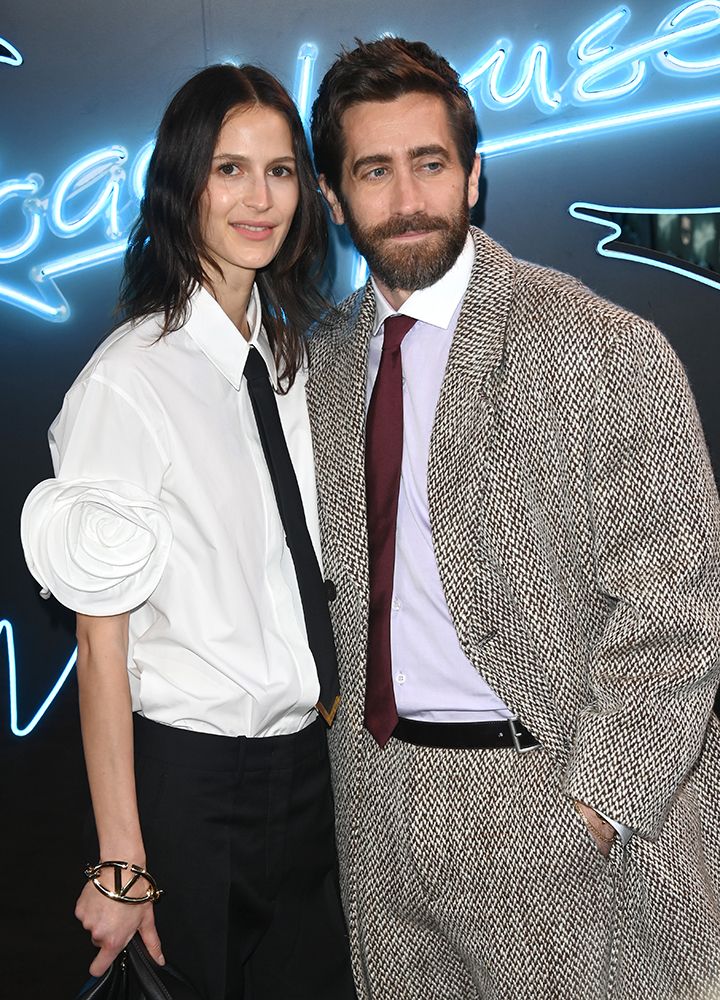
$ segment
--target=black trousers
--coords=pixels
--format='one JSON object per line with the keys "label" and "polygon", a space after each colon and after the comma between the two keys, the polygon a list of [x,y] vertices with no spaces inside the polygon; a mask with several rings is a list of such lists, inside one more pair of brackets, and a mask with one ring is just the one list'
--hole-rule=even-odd
{"label": "black trousers", "polygon": [[339,896],[332,801],[324,724],[319,720],[298,734],[265,738],[233,738],[190,732],[158,724],[135,715],[135,742],[137,795],[148,866],[165,893],[154,911],[165,960],[190,982],[205,1000],[355,1000],[347,937]]}

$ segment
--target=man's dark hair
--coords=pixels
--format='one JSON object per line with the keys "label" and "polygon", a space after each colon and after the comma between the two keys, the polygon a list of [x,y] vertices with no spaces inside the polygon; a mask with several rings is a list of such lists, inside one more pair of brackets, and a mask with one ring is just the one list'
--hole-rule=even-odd
{"label": "man's dark hair", "polygon": [[312,112],[311,133],[317,172],[324,175],[331,189],[339,196],[342,164],[346,152],[342,127],[342,115],[352,106],[366,102],[388,102],[410,93],[419,92],[436,95],[444,101],[460,161],[468,177],[473,166],[478,139],[478,128],[473,105],[456,72],[445,59],[423,42],[412,42],[398,37],[385,37],[368,43],[356,39],[357,47],[351,51],[343,50],[323,78]]}
{"label": "man's dark hair", "polygon": [[259,67],[224,65],[212,65],[192,77],[173,97],[160,123],[155,148],[149,163],[139,217],[130,236],[119,303],[124,319],[136,320],[158,312],[164,315],[163,335],[178,329],[187,319],[189,298],[199,285],[212,283],[202,237],[200,201],[207,183],[218,136],[229,115],[238,110],[260,106],[278,111],[289,124],[299,184],[299,204],[287,236],[275,259],[256,276],[262,307],[262,318],[286,392],[304,358],[304,332],[327,308],[317,288],[327,252],[327,225],[301,121],[290,96],[276,78]]}

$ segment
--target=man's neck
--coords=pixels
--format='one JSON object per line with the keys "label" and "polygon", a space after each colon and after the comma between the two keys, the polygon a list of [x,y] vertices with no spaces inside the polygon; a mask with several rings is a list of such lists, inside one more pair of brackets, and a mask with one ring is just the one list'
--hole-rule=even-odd
{"label": "man's neck", "polygon": [[408,298],[413,294],[412,290],[391,289],[375,275],[373,276],[376,286],[388,303],[394,310],[398,311]]}

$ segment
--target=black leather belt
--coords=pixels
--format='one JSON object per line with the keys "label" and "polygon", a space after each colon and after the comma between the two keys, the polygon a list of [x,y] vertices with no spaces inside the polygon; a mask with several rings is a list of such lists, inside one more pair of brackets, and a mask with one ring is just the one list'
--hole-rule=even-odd
{"label": "black leather belt", "polygon": [[479,722],[429,722],[400,718],[393,734],[393,738],[418,746],[445,749],[477,749],[512,748],[520,753],[539,748],[541,745],[518,719],[511,720]]}

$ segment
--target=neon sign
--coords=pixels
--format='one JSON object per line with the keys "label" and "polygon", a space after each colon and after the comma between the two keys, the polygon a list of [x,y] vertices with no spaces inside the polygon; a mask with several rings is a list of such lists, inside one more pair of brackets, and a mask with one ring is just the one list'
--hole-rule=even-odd
{"label": "neon sign", "polygon": [[[478,148],[484,157],[520,152],[556,141],[581,139],[618,129],[679,120],[720,110],[720,87],[700,94],[681,92],[673,101],[648,101],[629,109],[626,102],[652,90],[653,78],[672,77],[683,87],[720,74],[720,0],[704,0],[678,5],[660,22],[652,36],[621,42],[631,21],[630,6],[618,6],[585,29],[569,47],[565,71],[559,72],[549,43],[534,40],[518,61],[514,78],[510,79],[513,45],[506,39],[497,40],[461,77],[473,100],[491,112],[491,124],[508,111],[518,115],[529,106],[536,124],[526,129],[498,133]],[[58,279],[123,257],[131,221],[136,214],[153,145],[147,142],[133,157],[123,145],[108,145],[73,160],[45,194],[45,180],[38,172],[0,182],[0,267],[10,268],[34,254],[42,259],[31,266],[23,285],[0,279],[0,301],[48,321],[65,322],[71,309],[59,286]],[[601,256],[634,261],[669,270],[720,289],[720,280],[690,271],[678,262],[643,256],[639,249],[613,246],[622,232],[618,223],[604,216],[622,214],[688,214],[720,212],[720,208],[679,210],[615,208],[578,201],[569,208],[572,217],[610,230],[596,245]],[[49,709],[75,666],[77,651],[72,652],[43,701],[26,724],[20,725],[16,653],[12,625],[7,619],[0,621],[0,639],[4,636],[7,653],[11,731],[19,737],[31,733]],[[319,49],[309,41],[298,49],[293,93],[305,125],[309,117]],[[22,55],[9,41],[0,37],[0,63],[16,68],[24,63]],[[351,262],[353,287],[365,281],[368,267],[357,254]],[[62,240],[84,245],[63,255]],[[46,241],[55,241],[53,252],[43,252]],[[547,121],[537,124],[538,110]]]}
{"label": "neon sign", "polygon": [[555,114],[569,103],[581,106],[588,103],[604,102],[632,94],[646,83],[652,67],[661,73],[673,75],[702,75],[720,71],[720,51],[709,58],[689,60],[675,54],[688,46],[720,37],[720,0],[697,0],[678,7],[662,20],[653,36],[625,46],[615,45],[615,40],[631,18],[630,7],[621,6],[594,23],[579,36],[570,48],[568,59],[572,72],[562,83],[553,86],[551,49],[545,42],[535,42],[521,60],[520,69],[516,82],[504,91],[501,86],[513,46],[507,39],[499,39],[461,79],[472,95],[477,89],[485,106],[494,111],[516,106],[530,94],[538,109],[547,114]]}
{"label": "neon sign", "polygon": [[[571,45],[567,58],[571,74],[555,81],[550,45],[535,41],[521,59],[516,79],[506,84],[512,44],[500,39],[461,77],[472,97],[494,112],[505,112],[531,100],[550,119],[547,123],[487,140],[478,149],[484,157],[513,153],[562,140],[577,140],[611,130],[680,119],[720,111],[720,93],[673,100],[632,110],[619,110],[616,105],[650,86],[653,72],[688,82],[720,73],[720,0],[698,0],[678,6],[663,19],[652,36],[621,45],[618,40],[632,18],[629,6],[617,7],[585,29]],[[71,309],[58,283],[62,277],[121,258],[125,251],[127,234],[138,207],[153,143],[147,143],[131,161],[126,147],[115,145],[96,150],[76,160],[61,174],[48,195],[43,196],[44,179],[38,172],[0,183],[0,233],[0,268],[11,266],[32,254],[40,254],[46,237],[67,240],[97,233],[99,237],[79,251],[63,254],[59,247],[31,266],[24,280],[0,280],[0,301],[50,322],[66,322]],[[303,121],[308,123],[318,48],[307,42],[298,49],[294,93]],[[356,288],[366,277],[364,262],[353,257],[351,283]],[[23,58],[11,44],[0,39],[8,54],[3,60],[17,66]],[[587,112],[578,119],[579,108]]]}
{"label": "neon sign", "polygon": [[46,232],[60,239],[74,239],[93,229],[101,229],[103,241],[72,254],[53,257],[32,267],[29,272],[30,282],[23,287],[0,280],[0,300],[49,321],[64,322],[70,317],[70,307],[57,283],[57,279],[122,257],[127,243],[127,234],[142,196],[144,177],[152,150],[152,142],[142,147],[128,171],[129,153],[124,147],[116,145],[97,150],[79,159],[62,173],[45,199],[39,196],[45,180],[38,174],[30,174],[24,179],[13,179],[0,183],[0,213],[5,205],[20,207],[24,221],[24,229],[6,244],[0,244],[0,265],[15,262],[27,256],[38,248]]}
{"label": "neon sign", "polygon": [[[514,152],[562,140],[578,139],[609,130],[678,119],[720,110],[720,95],[716,93],[695,99],[681,98],[668,102],[651,104],[629,112],[602,113],[577,120],[578,109],[589,111],[605,105],[612,105],[650,86],[652,72],[684,80],[720,74],[720,0],[699,0],[677,7],[661,21],[654,35],[624,46],[617,45],[617,38],[631,19],[630,7],[621,6],[591,25],[571,45],[567,59],[572,71],[564,80],[553,83],[551,50],[546,43],[536,42],[523,57],[516,82],[503,92],[501,85],[512,47],[508,40],[500,40],[461,78],[473,97],[479,96],[487,109],[498,111],[515,106],[529,97],[543,114],[556,118],[566,112],[570,120],[562,124],[557,122],[498,137],[482,144],[480,150],[485,157]],[[717,39],[717,50],[689,60],[686,50],[695,46],[704,46]]]}
{"label": "neon sign", "polygon": [[596,249],[600,256],[643,264],[671,272],[701,283],[720,292],[720,274],[715,275],[692,264],[643,246],[634,246],[620,242],[618,246],[612,247],[618,239],[622,240],[622,228],[613,216],[636,216],[641,217],[658,216],[664,219],[673,216],[685,218],[720,214],[720,206],[701,208],[681,208],[677,209],[657,208],[614,207],[576,201],[567,209],[573,218],[606,228],[609,232],[598,241]]}
{"label": "neon sign", "polygon": [[9,620],[5,619],[0,621],[0,639],[4,633],[7,656],[9,685],[10,719],[10,727],[14,735],[22,737],[33,731],[59,693],[74,668],[77,657],[77,647],[72,653],[46,697],[28,723],[21,727],[19,723],[18,708],[17,672],[13,627]]}
{"label": "neon sign", "polygon": [[5,64],[16,67],[22,65],[23,61],[23,57],[14,45],[4,38],[0,36],[0,64]]}

